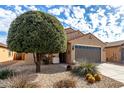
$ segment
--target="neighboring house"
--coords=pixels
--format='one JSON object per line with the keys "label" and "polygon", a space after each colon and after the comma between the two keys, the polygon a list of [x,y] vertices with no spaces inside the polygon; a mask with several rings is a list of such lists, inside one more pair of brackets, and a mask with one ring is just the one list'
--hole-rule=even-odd
{"label": "neighboring house", "polygon": [[14,53],[9,50],[5,44],[0,43],[0,62],[6,62],[12,60],[13,60],[14,54]]}
{"label": "neighboring house", "polygon": [[119,62],[124,63],[124,40],[120,40],[122,41],[110,42],[111,43],[106,43],[106,49],[105,47],[106,53],[106,61],[111,62]]}
{"label": "neighboring house", "polygon": [[[53,54],[53,63],[72,63],[76,61],[80,62],[84,61],[91,62],[100,62],[105,61],[106,57],[105,59],[105,50],[104,52],[105,43],[104,43],[96,37],[90,33],[88,34],[83,34],[81,31],[77,30],[78,31],[71,29],[73,28],[69,28],[65,29],[65,31],[67,35],[67,51],[65,53]],[[34,61],[33,59],[33,55],[30,53],[29,53],[25,55],[25,61],[30,62]]]}

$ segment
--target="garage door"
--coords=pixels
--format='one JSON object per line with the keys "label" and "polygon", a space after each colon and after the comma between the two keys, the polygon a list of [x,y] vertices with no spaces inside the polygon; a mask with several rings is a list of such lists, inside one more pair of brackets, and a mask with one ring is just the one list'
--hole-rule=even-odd
{"label": "garage door", "polygon": [[123,64],[124,62],[124,48],[122,48],[121,53],[121,60]]}
{"label": "garage door", "polygon": [[84,46],[79,45],[75,45],[75,60],[81,62],[85,61],[88,62],[101,62],[101,48],[96,47]]}

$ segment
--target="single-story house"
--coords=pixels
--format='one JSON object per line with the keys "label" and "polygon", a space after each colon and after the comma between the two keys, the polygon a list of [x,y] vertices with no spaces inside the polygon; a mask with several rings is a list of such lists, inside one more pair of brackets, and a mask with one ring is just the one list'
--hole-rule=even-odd
{"label": "single-story house", "polygon": [[12,52],[6,47],[8,46],[2,43],[0,43],[0,64],[2,62],[6,62],[12,60],[13,60],[14,54],[14,52]]}
{"label": "single-story house", "polygon": [[[51,55],[53,56],[53,63],[70,63],[70,64],[77,61],[80,62],[84,61],[91,62],[101,62],[106,61],[105,58],[106,60],[105,56],[105,52],[104,48],[106,44],[104,43],[92,34],[91,33],[87,34],[83,34],[82,32],[78,30],[73,30],[72,28],[68,28],[64,30],[66,31],[65,32],[67,36],[67,51],[64,53],[55,54]],[[34,61],[33,59],[33,55],[30,53],[29,53],[25,55],[25,61],[30,62]]]}
{"label": "single-story house", "polygon": [[120,41],[113,42],[107,43],[106,44],[105,50],[106,52],[106,61],[111,62],[119,62],[124,63],[124,40],[122,40]]}

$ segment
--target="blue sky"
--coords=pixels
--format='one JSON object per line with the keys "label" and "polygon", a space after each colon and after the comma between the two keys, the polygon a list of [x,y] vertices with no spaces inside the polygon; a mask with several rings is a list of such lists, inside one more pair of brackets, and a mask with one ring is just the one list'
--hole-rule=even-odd
{"label": "blue sky", "polygon": [[110,42],[120,40],[124,40],[124,6],[120,6],[100,5],[72,5],[50,5],[35,5],[37,6],[31,5],[15,5],[17,6],[11,5],[0,5],[0,42],[5,43],[6,43],[6,40],[9,27],[11,23],[16,17],[25,12],[31,10],[41,10],[41,11],[49,13],[57,17],[65,28],[72,27],[73,29],[82,31],[84,33],[91,33],[93,34],[100,39],[105,42]]}

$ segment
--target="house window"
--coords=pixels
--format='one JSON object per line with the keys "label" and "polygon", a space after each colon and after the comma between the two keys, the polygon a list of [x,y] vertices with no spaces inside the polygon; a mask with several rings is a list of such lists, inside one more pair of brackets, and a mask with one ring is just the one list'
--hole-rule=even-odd
{"label": "house window", "polygon": [[12,56],[11,55],[11,51],[8,52],[8,57]]}

